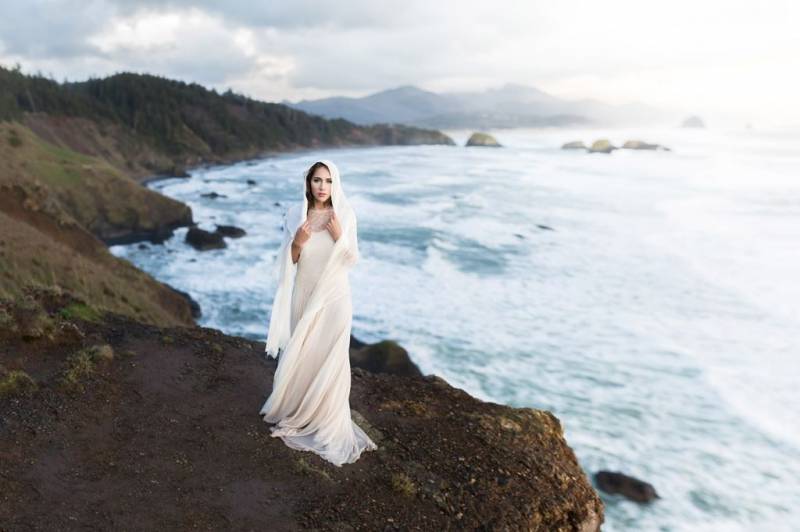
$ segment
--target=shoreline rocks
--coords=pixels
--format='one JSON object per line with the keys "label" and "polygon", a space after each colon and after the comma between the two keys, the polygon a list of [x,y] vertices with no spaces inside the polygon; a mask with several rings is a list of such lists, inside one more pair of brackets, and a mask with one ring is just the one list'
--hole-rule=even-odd
{"label": "shoreline rocks", "polygon": [[588,153],[602,153],[609,154],[615,150],[621,149],[640,150],[649,150],[653,151],[657,150],[668,151],[672,151],[668,147],[658,144],[645,142],[640,140],[628,140],[620,147],[614,145],[607,139],[598,139],[589,147],[579,140],[567,142],[561,146],[561,150],[584,150]]}
{"label": "shoreline rocks", "polygon": [[639,140],[628,140],[623,144],[622,149],[647,150],[658,150],[671,151],[671,149],[665,146],[658,144],[653,143],[649,143]]}
{"label": "shoreline rocks", "polygon": [[589,153],[603,153],[608,154],[615,150],[620,149],[615,146],[607,139],[599,139],[594,142],[589,149]]}
{"label": "shoreline rocks", "polygon": [[706,127],[704,122],[698,115],[693,115],[686,118],[681,124],[681,128],[690,128],[703,129]]}
{"label": "shoreline rocks", "polygon": [[190,227],[185,236],[185,242],[200,251],[204,251],[214,249],[220,249],[228,247],[221,233],[215,232],[210,232],[202,229],[195,225]]}
{"label": "shoreline rocks", "polygon": [[383,373],[406,376],[422,376],[420,369],[411,359],[407,351],[396,342],[392,340],[385,340],[372,344],[365,344],[351,336],[350,362],[352,367],[358,367],[374,373]]}
{"label": "shoreline rocks", "polygon": [[582,142],[584,141],[573,141],[565,143],[561,147],[561,149],[582,149],[586,150],[590,149]]}
{"label": "shoreline rocks", "polygon": [[465,146],[469,147],[473,146],[486,147],[502,147],[500,143],[491,135],[487,133],[479,132],[474,132],[469,138],[466,143]]}
{"label": "shoreline rocks", "polygon": [[598,488],[609,494],[618,494],[623,496],[630,500],[640,503],[649,503],[656,499],[660,498],[655,489],[651,484],[619,472],[614,472],[602,470],[593,475],[596,484]]}
{"label": "shoreline rocks", "polygon": [[246,231],[243,229],[235,226],[229,225],[217,225],[215,232],[225,237],[234,238],[240,238],[246,235]]}

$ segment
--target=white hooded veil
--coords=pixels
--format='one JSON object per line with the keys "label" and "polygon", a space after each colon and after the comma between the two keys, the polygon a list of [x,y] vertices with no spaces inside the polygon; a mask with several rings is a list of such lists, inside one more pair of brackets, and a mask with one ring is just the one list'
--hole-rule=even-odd
{"label": "white hooded veil", "polygon": [[304,312],[296,324],[294,334],[290,329],[292,290],[297,268],[291,257],[291,243],[297,230],[306,221],[308,208],[305,179],[310,166],[303,172],[300,186],[301,200],[289,206],[284,216],[283,225],[283,239],[279,252],[276,267],[278,275],[278,283],[272,307],[265,350],[268,356],[277,357],[279,353],[284,353],[292,347],[291,340],[295,337],[303,338],[313,317],[328,303],[330,296],[335,294],[335,285],[329,281],[336,278],[338,273],[353,266],[359,259],[356,217],[344,193],[338,169],[334,163],[329,160],[324,159],[319,161],[326,165],[332,177],[331,198],[332,206],[342,228],[341,236],[334,244],[329,258],[305,307]]}

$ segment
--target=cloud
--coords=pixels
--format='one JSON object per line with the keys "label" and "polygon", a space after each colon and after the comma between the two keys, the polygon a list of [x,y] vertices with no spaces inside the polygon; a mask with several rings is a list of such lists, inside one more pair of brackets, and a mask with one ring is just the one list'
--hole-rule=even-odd
{"label": "cloud", "polygon": [[142,11],[128,18],[116,17],[109,21],[101,32],[91,36],[88,41],[107,58],[129,70],[156,73],[175,78],[201,82],[211,85],[224,84],[227,79],[244,75],[255,70],[259,59],[249,45],[246,30],[228,27],[223,21],[195,8],[183,12],[170,12]]}
{"label": "cloud", "polygon": [[32,2],[15,2],[11,5],[0,5],[0,41],[6,54],[18,56],[33,61],[39,59],[66,59],[99,53],[86,40],[86,36],[92,34],[97,26],[110,18],[114,11],[111,7],[101,3],[56,1],[50,2],[30,1]]}
{"label": "cloud", "polygon": [[514,0],[435,2],[416,0],[373,2],[358,0],[321,1],[221,2],[180,0],[117,0],[84,2],[59,0],[7,3],[0,19],[0,63],[21,62],[26,72],[38,69],[75,80],[125,70],[156,73],[221,89],[228,88],[265,100],[313,98],[339,94],[355,96],[407,84],[438,91],[477,90],[510,82],[532,85],[558,96],[602,99],[613,104],[636,100],[678,107],[687,102],[718,112],[745,115],[776,113],[793,106],[792,94],[799,90],[795,51],[800,49],[800,38],[793,26],[800,9],[793,1],[773,0],[766,10],[761,3],[740,1],[714,2],[679,0],[657,6],[632,0],[539,2]]}
{"label": "cloud", "polygon": [[132,15],[145,8],[169,11],[196,8],[223,18],[235,24],[255,28],[267,28],[290,30],[306,28],[346,29],[402,27],[415,22],[420,7],[426,5],[416,0],[376,2],[365,0],[309,0],[258,2],[243,0],[230,0],[226,2],[185,0],[111,0],[111,3],[119,9],[121,14]]}

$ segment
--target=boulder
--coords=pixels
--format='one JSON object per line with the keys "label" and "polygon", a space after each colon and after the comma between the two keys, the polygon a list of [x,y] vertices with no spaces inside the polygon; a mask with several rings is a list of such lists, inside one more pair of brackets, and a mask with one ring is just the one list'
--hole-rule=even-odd
{"label": "boulder", "polygon": [[649,143],[639,140],[629,140],[624,143],[622,147],[623,149],[646,150],[657,150],[672,151],[666,147],[659,144]]}
{"label": "boulder", "polygon": [[586,145],[581,141],[577,140],[579,141],[574,141],[568,142],[562,145],[561,149],[584,149],[584,150],[588,149]]}
{"label": "boulder", "polygon": [[695,115],[693,115],[686,118],[681,125],[681,127],[686,128],[704,128],[706,127],[702,119]]}
{"label": "boulder", "polygon": [[496,147],[502,147],[493,136],[489,134],[480,132],[476,132],[471,135],[466,144],[466,146]]}
{"label": "boulder", "polygon": [[351,337],[350,361],[352,367],[358,367],[373,373],[382,373],[407,376],[422,376],[421,371],[410,358],[407,351],[402,346],[391,340],[386,340],[373,344],[364,344],[360,342],[361,347],[353,348],[354,343]]}
{"label": "boulder", "polygon": [[648,503],[655,499],[660,497],[653,486],[648,483],[624,474],[620,472],[600,471],[594,474],[594,479],[598,488],[609,494],[619,494],[633,501],[641,503]]}
{"label": "boulder", "polygon": [[211,198],[209,199],[214,199],[222,197],[222,198],[227,197],[226,195],[217,193],[213,191],[212,192],[206,193],[201,194],[202,197]]}
{"label": "boulder", "polygon": [[185,239],[185,241],[196,249],[202,251],[212,249],[218,249],[227,247],[222,234],[209,232],[199,228],[196,226],[191,226],[187,232]]}
{"label": "boulder", "polygon": [[238,227],[230,225],[217,225],[215,232],[225,237],[235,238],[239,238],[246,235],[246,231]]}
{"label": "boulder", "polygon": [[614,150],[619,148],[613,145],[608,139],[600,139],[595,141],[589,149],[589,153],[610,153]]}

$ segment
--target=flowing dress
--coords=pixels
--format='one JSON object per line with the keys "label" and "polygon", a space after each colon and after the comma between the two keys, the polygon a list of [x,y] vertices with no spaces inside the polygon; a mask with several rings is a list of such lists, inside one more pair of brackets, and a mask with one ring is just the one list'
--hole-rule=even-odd
{"label": "flowing dress", "polygon": [[[287,386],[279,387],[277,382],[273,382],[273,392],[261,411],[264,421],[278,424],[270,428],[272,437],[281,437],[286,445],[293,449],[314,452],[335,465],[355,462],[364,450],[374,450],[378,447],[351,418],[349,399],[351,384],[349,349],[352,320],[352,302],[347,271],[342,271],[340,277],[333,281],[336,286],[335,296],[314,318],[302,343],[298,364],[294,364],[289,373],[281,372],[280,367],[283,357],[279,357],[276,379],[285,379]],[[312,209],[308,212],[311,236],[302,249],[292,292],[291,311],[291,330],[293,334],[298,323],[335,242],[324,225],[330,217],[330,210],[317,211]]]}

